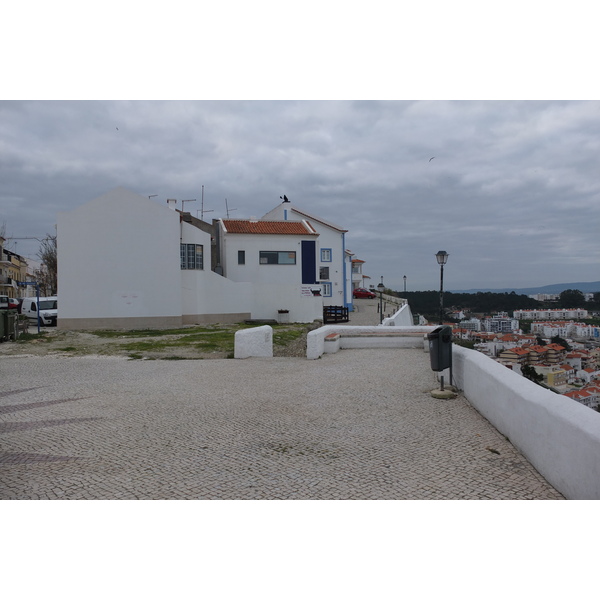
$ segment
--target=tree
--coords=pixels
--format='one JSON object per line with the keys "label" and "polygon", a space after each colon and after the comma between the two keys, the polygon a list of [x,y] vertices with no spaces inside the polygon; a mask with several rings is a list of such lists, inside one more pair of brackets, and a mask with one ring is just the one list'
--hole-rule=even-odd
{"label": "tree", "polygon": [[42,263],[41,268],[35,271],[34,275],[44,295],[57,295],[57,237],[49,235],[41,242],[40,248],[37,254]]}
{"label": "tree", "polygon": [[524,365],[521,369],[522,375],[526,378],[532,381],[538,385],[543,380],[543,375],[537,373],[534,367],[528,365]]}
{"label": "tree", "polygon": [[564,339],[557,335],[551,338],[551,343],[560,345],[561,346],[565,348],[565,350],[569,351],[572,349],[570,345]]}
{"label": "tree", "polygon": [[567,289],[560,293],[560,302],[562,308],[584,308],[586,303],[584,294],[579,290]]}

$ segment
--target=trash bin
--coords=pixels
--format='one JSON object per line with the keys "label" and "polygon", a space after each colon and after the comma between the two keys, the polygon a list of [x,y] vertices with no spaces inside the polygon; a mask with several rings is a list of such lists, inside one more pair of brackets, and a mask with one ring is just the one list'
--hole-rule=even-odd
{"label": "trash bin", "polygon": [[432,371],[444,371],[452,366],[452,328],[449,326],[440,326],[427,335],[429,343],[429,347],[431,366]]}
{"label": "trash bin", "polygon": [[18,314],[16,310],[8,310],[6,313],[6,321],[5,334],[8,339],[12,340],[16,340],[19,334],[18,329]]}

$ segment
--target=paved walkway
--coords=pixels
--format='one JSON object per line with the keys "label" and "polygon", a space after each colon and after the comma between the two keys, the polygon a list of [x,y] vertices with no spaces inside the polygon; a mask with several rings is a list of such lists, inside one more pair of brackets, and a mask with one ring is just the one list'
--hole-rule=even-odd
{"label": "paved walkway", "polygon": [[0,499],[558,499],[562,497],[532,468],[519,452],[460,396],[453,400],[435,400],[428,392],[437,387],[427,353],[415,349],[343,350],[314,361],[298,358],[185,361],[133,361],[111,358],[0,358]]}
{"label": "paved walkway", "polygon": [[[349,313],[350,321],[347,325],[358,326],[374,326],[379,325],[380,321],[379,308],[379,298],[374,299],[354,299],[353,303],[355,310]],[[397,305],[383,301],[383,314],[384,318],[390,316],[395,313],[398,309]]]}

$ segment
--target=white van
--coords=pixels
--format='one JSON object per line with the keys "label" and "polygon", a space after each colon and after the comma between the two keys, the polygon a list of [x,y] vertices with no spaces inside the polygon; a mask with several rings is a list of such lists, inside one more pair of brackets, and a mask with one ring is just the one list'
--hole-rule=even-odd
{"label": "white van", "polygon": [[[39,308],[40,324],[56,326],[57,320],[57,299],[56,295],[51,297],[39,297]],[[38,314],[37,297],[30,297],[28,298],[24,298],[21,308],[21,314],[26,315],[30,319],[37,323]]]}

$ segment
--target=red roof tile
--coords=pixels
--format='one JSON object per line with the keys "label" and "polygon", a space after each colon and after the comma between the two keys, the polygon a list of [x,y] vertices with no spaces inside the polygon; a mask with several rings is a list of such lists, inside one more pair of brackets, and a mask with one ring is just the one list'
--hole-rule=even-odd
{"label": "red roof tile", "polygon": [[312,235],[317,236],[317,233],[308,222],[298,221],[274,221],[232,220],[224,219],[223,223],[228,234],[267,234],[290,235]]}

